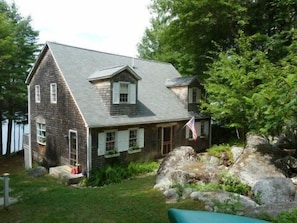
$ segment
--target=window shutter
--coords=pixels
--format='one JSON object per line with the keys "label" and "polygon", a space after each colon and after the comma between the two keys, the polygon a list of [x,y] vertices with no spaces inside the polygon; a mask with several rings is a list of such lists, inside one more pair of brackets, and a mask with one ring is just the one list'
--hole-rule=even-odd
{"label": "window shutter", "polygon": [[117,146],[118,152],[120,152],[127,151],[129,148],[129,130],[124,130],[126,131],[119,131],[118,133],[117,144],[118,148]]}
{"label": "window shutter", "polygon": [[188,131],[190,131],[188,127],[186,125],[185,127],[186,131],[185,129],[186,133],[186,139],[189,139],[190,136],[190,132]]}
{"label": "window shutter", "polygon": [[197,136],[201,136],[201,122],[196,122],[195,124],[197,132]]}
{"label": "window shutter", "polygon": [[188,95],[189,93],[188,97],[189,103],[192,103],[193,101],[193,89],[191,88],[188,89]]}
{"label": "window shutter", "polygon": [[197,103],[202,99],[201,90],[202,89],[197,89]]}
{"label": "window shutter", "polygon": [[209,133],[209,121],[204,121],[204,129],[205,133],[204,131],[205,135],[207,135],[208,137]]}
{"label": "window shutter", "polygon": [[129,84],[129,95],[130,99],[129,100],[130,104],[136,104],[136,84]]}
{"label": "window shutter", "polygon": [[118,82],[113,82],[113,100],[112,98],[113,104],[119,104],[119,88],[120,86]]}
{"label": "window shutter", "polygon": [[144,130],[145,129],[142,128],[138,129],[137,142],[137,143],[139,147],[139,148],[143,148],[144,146]]}
{"label": "window shutter", "polygon": [[106,151],[105,146],[106,138],[106,134],[104,133],[99,133],[98,138],[99,142],[98,143],[98,156],[104,155]]}

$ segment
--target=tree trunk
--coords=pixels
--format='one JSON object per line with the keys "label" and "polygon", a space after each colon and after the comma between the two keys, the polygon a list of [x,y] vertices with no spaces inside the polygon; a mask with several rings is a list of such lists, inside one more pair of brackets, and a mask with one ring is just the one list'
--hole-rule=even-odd
{"label": "tree trunk", "polygon": [[3,145],[2,130],[2,121],[0,121],[1,126],[0,127],[0,156],[4,155],[3,154]]}
{"label": "tree trunk", "polygon": [[7,134],[7,140],[6,151],[6,155],[12,154],[11,153],[11,147],[12,131],[13,121],[12,119],[8,119],[8,123]]}

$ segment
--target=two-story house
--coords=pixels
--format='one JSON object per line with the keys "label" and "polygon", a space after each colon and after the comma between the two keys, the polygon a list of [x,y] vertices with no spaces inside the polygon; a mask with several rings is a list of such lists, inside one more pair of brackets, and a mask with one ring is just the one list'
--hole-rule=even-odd
{"label": "two-story house", "polygon": [[[29,150],[34,160],[47,166],[82,164],[83,169],[88,171],[111,162],[133,161],[137,160],[144,161],[162,157],[178,146],[187,145],[193,146],[197,151],[207,148],[210,142],[210,117],[199,113],[198,105],[202,94],[202,87],[195,77],[182,77],[171,64],[134,58],[106,53],[59,44],[51,42],[47,42],[27,78],[29,111]],[[184,124],[194,115],[199,138],[194,141],[191,137],[191,132]]]}

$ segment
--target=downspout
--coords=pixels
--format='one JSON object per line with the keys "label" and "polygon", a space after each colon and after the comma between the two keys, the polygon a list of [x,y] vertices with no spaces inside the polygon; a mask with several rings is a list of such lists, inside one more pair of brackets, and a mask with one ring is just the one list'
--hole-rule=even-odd
{"label": "downspout", "polygon": [[87,126],[86,125],[87,133],[87,177],[89,177],[92,166],[92,147],[91,149],[92,144],[92,140],[90,132],[90,128]]}
{"label": "downspout", "polygon": [[31,128],[31,110],[30,95],[30,85],[27,86],[28,96],[28,121],[29,129],[28,127],[29,134],[28,132],[29,136],[29,155],[28,160],[29,158],[29,162],[28,164],[29,168],[32,168],[32,154],[31,139],[31,131],[32,133]]}

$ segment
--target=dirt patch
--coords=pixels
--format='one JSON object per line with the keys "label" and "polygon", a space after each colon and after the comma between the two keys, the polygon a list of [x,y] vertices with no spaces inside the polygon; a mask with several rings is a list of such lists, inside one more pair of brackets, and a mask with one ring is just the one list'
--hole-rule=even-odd
{"label": "dirt patch", "polygon": [[8,155],[10,156],[0,156],[0,176],[4,175],[2,174],[5,173],[11,173],[9,174],[17,173],[23,170],[24,168],[24,160],[23,151]]}

